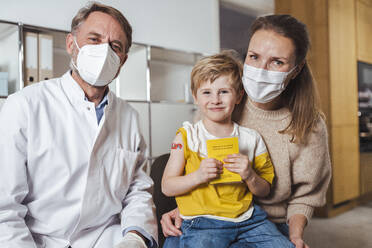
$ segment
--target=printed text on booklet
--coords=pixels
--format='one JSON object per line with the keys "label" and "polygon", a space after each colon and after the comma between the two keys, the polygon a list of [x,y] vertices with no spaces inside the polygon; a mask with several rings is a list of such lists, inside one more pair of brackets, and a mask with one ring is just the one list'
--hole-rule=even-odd
{"label": "printed text on booklet", "polygon": [[[223,160],[230,154],[235,154],[239,153],[239,146],[238,137],[231,137],[229,138],[225,138],[208,140],[206,141],[208,156],[208,158],[214,158],[221,161],[225,163]],[[241,176],[238,174],[230,171],[223,167],[223,173],[217,178],[211,181],[210,180],[210,184],[226,183],[241,182],[242,180]]]}

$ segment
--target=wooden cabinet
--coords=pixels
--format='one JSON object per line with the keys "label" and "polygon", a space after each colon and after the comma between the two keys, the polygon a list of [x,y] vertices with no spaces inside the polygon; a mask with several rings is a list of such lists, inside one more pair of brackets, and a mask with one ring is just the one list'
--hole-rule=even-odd
{"label": "wooden cabinet", "polygon": [[332,206],[338,204],[357,198],[360,194],[360,181],[359,144],[358,131],[356,127],[352,125],[343,125],[339,126],[334,126],[331,128],[332,146],[331,152],[333,169],[332,177],[333,176],[331,188],[332,192],[332,200],[327,203]]}
{"label": "wooden cabinet", "polygon": [[[357,56],[359,61],[361,61],[372,64],[372,47],[371,43],[372,37],[372,0],[356,0],[356,18],[357,40]],[[361,195],[367,195],[372,193],[372,153],[360,153],[360,161],[361,179],[360,183],[361,191]]]}
{"label": "wooden cabinet", "polygon": [[358,43],[357,48],[357,52],[358,60],[365,62],[372,63],[372,48],[371,44],[372,36],[372,0],[356,0],[356,7],[357,39]]}
{"label": "wooden cabinet", "polygon": [[361,194],[364,195],[370,194],[372,191],[372,153],[361,153],[360,156],[361,179]]}
{"label": "wooden cabinet", "polygon": [[327,198],[327,205],[324,212],[326,216],[331,216],[333,211],[339,212],[336,208],[356,199],[360,194],[360,178],[358,124],[357,64],[356,0],[316,0],[312,1],[302,0],[276,0],[276,14],[290,14],[306,24],[309,30],[312,45],[308,59],[320,92],[321,106],[327,117],[333,173],[332,181]]}
{"label": "wooden cabinet", "polygon": [[357,198],[360,194],[359,181],[360,183],[359,148],[359,138],[358,107],[357,82],[356,32],[355,23],[355,4],[354,0],[328,0],[329,47],[330,67],[329,79],[330,87],[330,105],[331,113],[330,117],[331,129],[331,150],[333,161],[333,178],[332,187],[333,199],[332,203],[337,204]]}

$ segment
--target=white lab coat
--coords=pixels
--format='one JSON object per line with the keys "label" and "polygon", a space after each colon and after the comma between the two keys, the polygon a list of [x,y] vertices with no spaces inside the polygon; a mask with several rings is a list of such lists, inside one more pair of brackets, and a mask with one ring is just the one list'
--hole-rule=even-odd
{"label": "white lab coat", "polygon": [[72,246],[72,248],[112,248],[115,242],[122,240],[122,231],[134,226],[144,230],[157,241],[157,228],[154,207],[151,194],[153,182],[145,172],[144,140],[140,132],[137,113],[129,104],[115,96],[113,92],[108,92],[108,104],[105,108],[103,118],[98,126],[94,104],[84,100],[84,93],[68,72],[63,77],[49,80],[27,87],[21,91],[9,96],[0,113],[0,248],[23,248],[40,247],[55,248]]}

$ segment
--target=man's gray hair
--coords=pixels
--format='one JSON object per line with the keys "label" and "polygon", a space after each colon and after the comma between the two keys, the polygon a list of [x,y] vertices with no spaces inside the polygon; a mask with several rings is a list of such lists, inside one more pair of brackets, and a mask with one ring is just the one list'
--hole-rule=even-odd
{"label": "man's gray hair", "polygon": [[125,34],[127,40],[125,48],[125,53],[128,53],[130,48],[132,44],[132,28],[128,21],[120,11],[112,7],[96,2],[90,2],[88,5],[80,9],[76,15],[73,19],[71,25],[71,34],[75,34],[79,27],[88,17],[91,13],[97,11],[105,13],[117,20]]}

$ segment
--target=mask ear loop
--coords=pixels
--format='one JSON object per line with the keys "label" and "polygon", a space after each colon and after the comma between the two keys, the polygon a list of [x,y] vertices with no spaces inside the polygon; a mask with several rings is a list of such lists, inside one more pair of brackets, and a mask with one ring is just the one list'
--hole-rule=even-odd
{"label": "mask ear loop", "polygon": [[79,51],[80,51],[80,46],[79,48],[78,44],[76,40],[76,36],[73,36],[73,40],[75,44]]}
{"label": "mask ear loop", "polygon": [[[79,51],[80,53],[80,49],[78,45],[76,40],[76,36],[73,36],[73,40],[75,44]],[[78,67],[77,66],[74,62],[73,58],[71,58],[71,63],[75,68],[78,72]]]}
{"label": "mask ear loop", "polygon": [[295,70],[293,69],[297,68],[296,74],[295,72],[294,74],[291,78],[291,80],[295,79],[302,70],[306,62],[306,60],[305,58],[302,62],[295,66],[292,70]]}
{"label": "mask ear loop", "polygon": [[[286,88],[290,83],[292,80],[296,78],[299,73],[300,73],[302,69],[303,63],[296,65],[288,72],[287,77],[285,82],[282,86],[282,88]],[[294,73],[293,74],[293,75],[290,74]]]}

